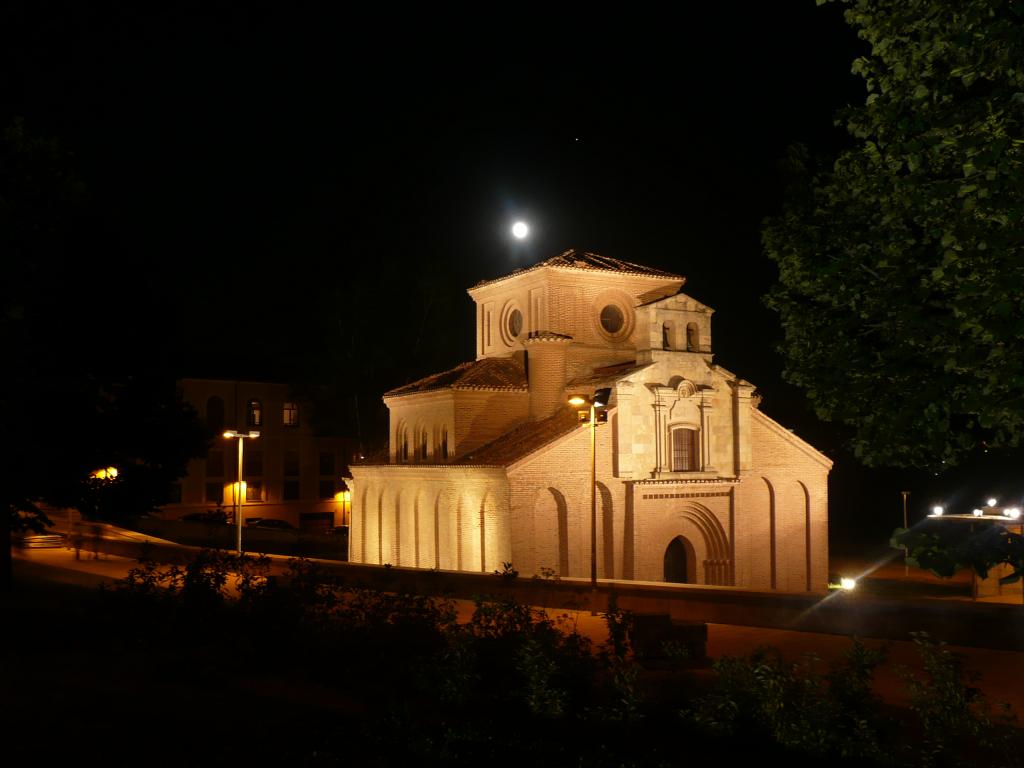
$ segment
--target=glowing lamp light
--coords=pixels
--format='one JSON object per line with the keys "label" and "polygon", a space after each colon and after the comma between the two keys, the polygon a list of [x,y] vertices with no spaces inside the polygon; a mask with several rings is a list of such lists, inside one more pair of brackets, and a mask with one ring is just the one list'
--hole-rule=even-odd
{"label": "glowing lamp light", "polygon": [[116,467],[111,466],[104,468],[98,469],[89,474],[92,479],[115,479],[118,475],[118,471]]}
{"label": "glowing lamp light", "polygon": [[511,232],[515,238],[521,240],[526,238],[529,233],[529,227],[525,222],[517,221],[512,225]]}
{"label": "glowing lamp light", "polygon": [[848,577],[844,577],[840,579],[840,585],[841,589],[849,591],[854,590],[856,587],[857,583],[856,579]]}
{"label": "glowing lamp light", "polygon": [[337,492],[334,497],[335,501],[340,502],[346,503],[350,502],[351,496],[351,492],[347,490],[343,490]]}
{"label": "glowing lamp light", "polygon": [[981,517],[984,513],[982,509],[978,508],[975,508],[972,512],[973,516],[977,517]]}
{"label": "glowing lamp light", "polygon": [[1005,515],[1013,519],[1019,519],[1021,515],[1021,509],[1014,507],[1006,510]]}
{"label": "glowing lamp light", "polygon": [[944,507],[937,505],[932,508],[932,515],[937,516],[941,516],[944,512]]}
{"label": "glowing lamp light", "polygon": [[572,395],[567,402],[572,405],[578,407],[583,406],[589,404],[586,398],[580,395]]}
{"label": "glowing lamp light", "polygon": [[989,498],[987,501],[987,506],[992,507],[996,506],[997,502],[997,498]]}

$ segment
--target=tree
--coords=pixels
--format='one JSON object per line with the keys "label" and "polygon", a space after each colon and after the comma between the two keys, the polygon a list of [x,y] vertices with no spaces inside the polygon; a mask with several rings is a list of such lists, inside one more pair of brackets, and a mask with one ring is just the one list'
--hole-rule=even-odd
{"label": "tree", "polygon": [[1010,566],[1010,571],[999,578],[1000,584],[1011,584],[1024,577],[1024,537],[1009,530],[998,522],[980,520],[969,527],[958,521],[937,518],[926,520],[909,530],[901,528],[894,530],[890,543],[893,548],[906,548],[907,564],[927,570],[942,578],[950,578],[963,569],[970,569],[982,579],[987,579],[991,571],[1002,565]]}
{"label": "tree", "polygon": [[779,281],[766,300],[781,315],[786,378],[804,389],[818,417],[848,426],[855,455],[868,464],[946,468],[977,448],[1019,446],[1024,425],[1024,182],[1024,4],[1018,0],[846,0],[846,20],[870,47],[870,53],[854,62],[853,71],[866,79],[867,101],[840,114],[855,143],[827,167],[813,162],[797,147],[788,158],[793,178],[782,212],[766,221],[762,233],[764,248],[779,267]]}
{"label": "tree", "polygon": [[[4,355],[4,374],[0,379],[0,456],[5,475],[0,487],[0,584],[10,584],[11,533],[27,529],[41,530],[50,523],[40,504],[81,509],[84,515],[116,520],[169,501],[173,482],[184,475],[188,459],[204,452],[208,436],[196,413],[181,399],[168,372],[161,367],[161,348],[131,297],[138,293],[134,278],[117,257],[117,247],[97,223],[101,218],[86,196],[85,187],[73,171],[73,159],[56,141],[34,136],[17,120],[0,135],[0,253],[4,254],[5,279],[0,282],[0,347]],[[117,482],[99,485],[90,480],[91,472],[109,465],[119,469]]]}

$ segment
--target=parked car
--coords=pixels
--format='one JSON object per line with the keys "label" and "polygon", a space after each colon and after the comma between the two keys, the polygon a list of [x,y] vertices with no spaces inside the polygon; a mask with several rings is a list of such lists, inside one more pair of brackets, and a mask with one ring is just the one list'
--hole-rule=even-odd
{"label": "parked car", "polygon": [[189,522],[200,522],[210,524],[225,524],[227,521],[227,516],[225,512],[216,510],[210,510],[212,511],[193,512],[180,517],[179,520]]}
{"label": "parked car", "polygon": [[271,518],[264,518],[252,523],[250,527],[264,528],[282,530],[297,530],[294,525],[284,520]]}

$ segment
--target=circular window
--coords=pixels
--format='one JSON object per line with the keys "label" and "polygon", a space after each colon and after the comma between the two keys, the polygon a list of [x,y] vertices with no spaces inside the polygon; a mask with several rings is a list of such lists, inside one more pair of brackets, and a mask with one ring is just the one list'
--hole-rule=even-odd
{"label": "circular window", "polygon": [[514,309],[508,316],[507,321],[507,328],[509,335],[513,338],[518,337],[522,330],[523,322],[523,318],[522,314],[518,309]]}
{"label": "circular window", "polygon": [[608,304],[601,310],[600,317],[600,322],[603,329],[608,333],[613,335],[618,333],[622,330],[625,320],[622,310],[616,305],[612,304]]}

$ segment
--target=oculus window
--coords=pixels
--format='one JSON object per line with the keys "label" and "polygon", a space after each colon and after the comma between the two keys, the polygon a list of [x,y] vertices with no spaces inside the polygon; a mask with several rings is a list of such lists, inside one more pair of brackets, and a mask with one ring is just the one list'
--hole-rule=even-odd
{"label": "oculus window", "polygon": [[601,327],[608,333],[614,335],[620,333],[625,324],[625,318],[621,308],[614,304],[608,304],[600,311],[600,319]]}
{"label": "oculus window", "polygon": [[523,318],[522,314],[518,309],[514,309],[508,316],[507,327],[508,332],[511,337],[515,338],[519,336],[522,330],[523,324]]}

